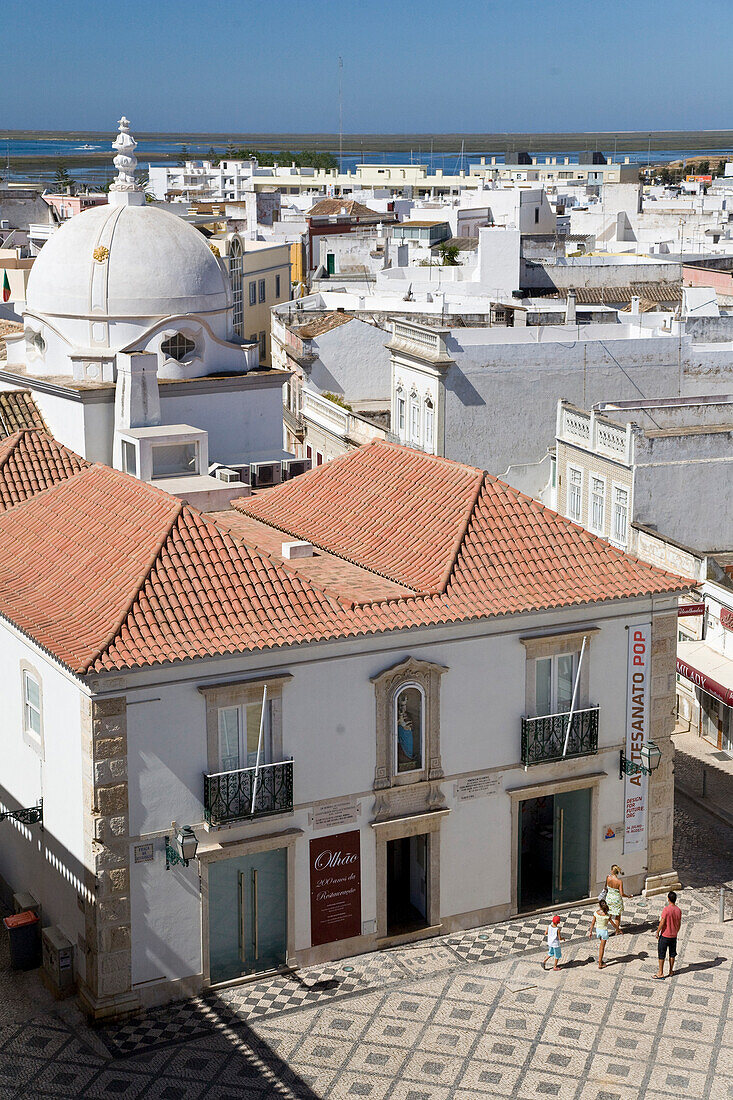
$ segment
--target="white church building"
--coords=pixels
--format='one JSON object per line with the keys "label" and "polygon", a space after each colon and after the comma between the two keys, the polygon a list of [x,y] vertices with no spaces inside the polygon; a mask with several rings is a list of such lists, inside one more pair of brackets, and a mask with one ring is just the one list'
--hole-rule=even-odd
{"label": "white church building", "polygon": [[[30,389],[49,429],[58,440],[87,459],[120,466],[140,477],[142,467],[158,479],[186,476],[190,491],[185,498],[207,507],[201,491],[224,488],[220,480],[209,486],[208,463],[244,467],[257,460],[279,462],[290,457],[282,449],[282,388],[288,373],[259,367],[258,344],[243,341],[234,328],[232,290],[224,262],[195,228],[173,215],[150,204],[135,177],[135,139],[129,134],[129,122],[123,117],[115,143],[117,178],[110,188],[109,202],[70,218],[46,243],[29,276],[22,331],[6,337],[7,359],[0,372],[0,389]],[[127,432],[129,448],[123,448],[120,432]]]}

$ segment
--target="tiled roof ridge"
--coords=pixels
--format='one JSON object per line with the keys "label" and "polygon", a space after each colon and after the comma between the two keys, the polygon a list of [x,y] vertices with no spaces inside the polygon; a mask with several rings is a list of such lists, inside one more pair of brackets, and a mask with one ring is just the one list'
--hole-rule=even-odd
{"label": "tiled roof ridge", "polygon": [[466,514],[456,535],[449,557],[448,563],[435,591],[436,595],[445,593],[460,556],[460,552],[469,529],[485,483],[486,471],[480,471],[480,475],[477,479],[476,488],[472,499],[466,510]]}
{"label": "tiled roof ridge", "polygon": [[603,544],[604,551],[609,552],[621,562],[628,561],[633,561],[645,570],[653,569],[656,573],[666,576],[678,583],[690,584],[690,578],[672,572],[645,560],[640,558],[636,555],[613,546],[609,541],[591,532],[574,521],[540,501],[515,488],[495,475],[485,473],[485,485],[493,484],[512,494],[519,500],[542,512],[550,512],[555,522],[559,521],[579,534],[585,542],[591,545]]}
{"label": "tiled roof ridge", "polygon": [[170,521],[157,541],[155,547],[141,573],[140,579],[133,587],[132,593],[126,604],[124,609],[117,617],[104,642],[90,655],[86,658],[82,666],[74,671],[85,673],[89,671],[105,654],[115,641],[135,605],[146,582],[154,569],[164,547],[181,516],[184,506],[180,500],[176,500],[157,488],[157,493],[169,498],[174,505]]}
{"label": "tiled roof ridge", "polygon": [[23,435],[30,431],[38,431],[38,429],[19,429],[9,435],[3,440],[0,441],[0,472],[17,447]]}

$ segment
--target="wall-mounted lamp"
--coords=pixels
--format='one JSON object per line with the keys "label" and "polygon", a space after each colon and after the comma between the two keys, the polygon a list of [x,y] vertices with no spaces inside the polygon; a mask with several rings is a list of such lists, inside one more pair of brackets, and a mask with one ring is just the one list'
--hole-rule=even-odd
{"label": "wall-mounted lamp", "polygon": [[165,837],[166,870],[179,863],[188,868],[190,860],[196,857],[198,841],[193,829],[189,826],[182,826],[177,829],[174,839],[176,847],[171,845],[169,836]]}
{"label": "wall-mounted lamp", "polygon": [[620,750],[619,778],[622,779],[626,775],[631,775],[640,773],[648,775],[657,769],[661,761],[661,749],[652,741],[647,741],[639,752],[640,762],[637,763],[627,758],[623,749]]}

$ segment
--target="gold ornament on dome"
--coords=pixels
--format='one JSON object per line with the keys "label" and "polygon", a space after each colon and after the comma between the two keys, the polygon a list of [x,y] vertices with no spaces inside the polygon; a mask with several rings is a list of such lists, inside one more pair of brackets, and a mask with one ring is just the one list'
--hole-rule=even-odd
{"label": "gold ornament on dome", "polygon": [[219,257],[220,255],[220,251],[218,247],[214,244],[210,243],[209,247],[214,256]]}
{"label": "gold ornament on dome", "polygon": [[94,260],[101,263],[107,260],[109,256],[109,250],[104,246],[99,246],[94,249],[93,254]]}

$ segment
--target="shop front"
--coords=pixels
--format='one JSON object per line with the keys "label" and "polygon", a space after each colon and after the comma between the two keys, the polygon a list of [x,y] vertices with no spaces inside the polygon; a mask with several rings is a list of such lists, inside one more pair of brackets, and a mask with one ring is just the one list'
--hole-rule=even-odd
{"label": "shop front", "polygon": [[293,884],[295,840],[300,830],[287,834],[225,844],[200,852],[202,895],[202,923],[206,984],[215,985],[276,971],[289,965],[294,955],[294,919]]}
{"label": "shop front", "polygon": [[511,789],[507,792],[512,800],[512,847],[515,854],[512,869],[512,888],[513,908],[515,912],[530,911],[587,899],[592,893],[596,879],[596,827],[598,786],[605,773]]}
{"label": "shop front", "polygon": [[704,641],[693,641],[679,643],[676,667],[678,676],[691,685],[695,695],[695,704],[691,718],[691,728],[720,752],[733,752],[733,660],[719,653]]}

